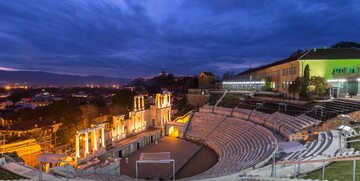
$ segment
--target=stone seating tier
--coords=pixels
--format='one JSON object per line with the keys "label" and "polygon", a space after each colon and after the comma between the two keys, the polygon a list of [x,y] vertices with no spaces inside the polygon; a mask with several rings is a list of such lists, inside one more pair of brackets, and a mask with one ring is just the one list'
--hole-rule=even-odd
{"label": "stone seating tier", "polygon": [[250,168],[257,168],[264,165],[270,160],[275,148],[270,145],[276,142],[276,139],[270,131],[259,125],[238,118],[230,117],[225,117],[217,115],[212,115],[212,113],[199,113],[195,113],[195,114],[190,122],[189,128],[185,135],[188,138],[194,140],[201,140],[216,152],[219,156],[219,161],[213,167],[201,174],[190,178],[192,179],[209,178],[216,176],[226,175]]}

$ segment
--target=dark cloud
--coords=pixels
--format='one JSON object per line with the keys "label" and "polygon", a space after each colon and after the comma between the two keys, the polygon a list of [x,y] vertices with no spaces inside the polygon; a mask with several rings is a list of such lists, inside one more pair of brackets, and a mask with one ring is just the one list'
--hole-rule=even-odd
{"label": "dark cloud", "polygon": [[355,0],[344,1],[336,0],[321,1],[269,0],[246,0],[242,1],[234,0],[225,0],[221,1],[213,0],[175,0],[171,1],[159,0],[138,1],[134,0],[99,0],[95,1],[81,0],[74,1],[68,0],[60,1],[38,0],[19,0],[17,1],[0,1],[0,67],[4,67],[31,70],[41,70],[62,73],[103,75],[117,77],[132,77],[156,75],[164,65],[169,72],[177,74],[196,74],[201,71],[212,71],[220,75],[224,71],[231,70],[238,71],[282,58],[286,58],[290,53],[298,49],[327,46],[342,40],[360,41],[360,16],[356,16],[360,10],[360,3]]}

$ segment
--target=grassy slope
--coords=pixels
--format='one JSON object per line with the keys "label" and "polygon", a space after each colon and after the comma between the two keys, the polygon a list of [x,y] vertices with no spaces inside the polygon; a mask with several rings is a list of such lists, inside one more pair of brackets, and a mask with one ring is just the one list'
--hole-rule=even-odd
{"label": "grassy slope", "polygon": [[212,106],[214,106],[215,105],[217,100],[223,95],[220,94],[214,94],[210,95],[209,101],[209,105]]}
{"label": "grassy slope", "polygon": [[[239,98],[243,97],[243,95],[235,94],[226,94],[222,100],[219,104],[218,106],[221,107],[234,108],[239,102]],[[213,94],[212,96],[211,94],[209,101],[209,105],[211,106],[215,105],[217,101],[223,95],[219,94]]]}
{"label": "grassy slope", "polygon": [[[325,168],[325,179],[330,180],[347,181],[351,181],[352,179],[352,174],[353,162],[351,161],[348,161],[344,162],[336,162],[330,165]],[[314,172],[307,174],[306,179],[321,179],[322,173],[322,169],[321,169]],[[357,161],[356,166],[356,181],[360,181],[360,169],[359,171],[360,165],[360,161]],[[355,142],[350,144],[350,148],[354,148],[356,150],[360,150],[360,142]],[[360,139],[360,137],[355,137],[357,138],[352,138],[355,139]]]}

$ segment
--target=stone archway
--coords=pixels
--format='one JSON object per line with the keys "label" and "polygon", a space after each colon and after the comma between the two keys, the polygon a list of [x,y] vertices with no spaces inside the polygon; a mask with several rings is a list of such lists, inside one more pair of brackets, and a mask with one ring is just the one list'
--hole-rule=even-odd
{"label": "stone archway", "polygon": [[173,137],[179,137],[179,129],[177,127],[173,126],[171,126],[168,131],[168,136]]}
{"label": "stone archway", "polygon": [[185,124],[181,123],[173,122],[169,122],[165,124],[165,135],[168,136],[178,137],[182,138],[184,134],[184,132]]}

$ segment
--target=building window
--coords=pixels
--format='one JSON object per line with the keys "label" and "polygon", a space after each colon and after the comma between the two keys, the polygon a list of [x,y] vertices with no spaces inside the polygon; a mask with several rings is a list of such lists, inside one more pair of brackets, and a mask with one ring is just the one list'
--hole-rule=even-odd
{"label": "building window", "polygon": [[293,74],[296,74],[296,67],[293,67]]}
{"label": "building window", "polygon": [[289,69],[289,74],[292,75],[293,73],[293,68],[291,66]]}
{"label": "building window", "polygon": [[351,73],[356,74],[358,73],[358,68],[347,68],[347,73]]}
{"label": "building window", "polygon": [[344,68],[334,68],[333,70],[333,74],[344,73]]}

